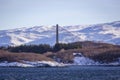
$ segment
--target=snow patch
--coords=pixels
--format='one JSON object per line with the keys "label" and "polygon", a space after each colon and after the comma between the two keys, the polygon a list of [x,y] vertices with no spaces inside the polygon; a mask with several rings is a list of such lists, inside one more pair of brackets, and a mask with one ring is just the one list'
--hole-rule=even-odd
{"label": "snow patch", "polygon": [[10,62],[10,63],[6,61],[3,62],[2,63],[1,61],[0,66],[5,67],[5,66],[8,67],[35,67],[32,65],[27,64],[16,62]]}
{"label": "snow patch", "polygon": [[92,60],[88,58],[83,56],[82,53],[73,53],[74,57],[75,56],[73,60],[75,65],[95,65],[99,64],[99,63]]}
{"label": "snow patch", "polygon": [[96,62],[93,60],[89,58],[82,55],[82,53],[73,53],[74,57],[75,56],[73,60],[75,62],[72,64],[77,65],[120,65],[120,58],[118,58],[118,61],[109,63],[102,63]]}
{"label": "snow patch", "polygon": [[61,66],[63,65],[59,63],[54,61],[37,61],[33,62],[27,61],[23,61],[24,63],[35,66],[35,67],[44,66],[51,66],[52,67],[57,66]]}
{"label": "snow patch", "polygon": [[23,63],[17,62],[11,62],[3,61],[5,62],[1,62],[0,65],[0,66],[5,67],[5,66],[8,67],[58,67],[56,66],[60,67],[64,66],[61,62],[61,64],[54,61],[31,61],[33,62],[29,61],[23,61]]}

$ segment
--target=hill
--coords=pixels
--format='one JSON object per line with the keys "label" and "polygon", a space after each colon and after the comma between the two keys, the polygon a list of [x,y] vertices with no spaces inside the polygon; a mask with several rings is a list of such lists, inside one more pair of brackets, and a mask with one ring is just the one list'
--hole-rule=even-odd
{"label": "hill", "polygon": [[[89,58],[97,62],[102,63],[109,63],[114,61],[114,62],[119,60],[120,56],[120,47],[119,45],[115,45],[106,43],[95,42],[89,41],[83,41],[85,42],[80,42],[68,43],[74,45],[74,44],[81,45],[81,47],[77,47],[73,48],[65,49],[67,47],[64,47],[66,45],[62,45],[63,47],[64,48],[59,48],[62,50],[56,51],[45,51],[45,53],[30,53],[35,51],[24,52],[23,53],[21,49],[21,52],[10,52],[1,50],[0,53],[0,61],[23,61],[21,60],[30,61],[55,61],[65,63],[73,63],[75,56],[74,57],[73,53],[81,53],[84,57]],[[39,46],[36,48],[40,50],[42,49],[39,49]],[[31,47],[34,48],[34,47],[35,46]],[[8,51],[10,49],[9,47]],[[26,45],[25,47],[27,47]],[[7,50],[6,48],[5,50]]]}
{"label": "hill", "polygon": [[11,62],[15,62],[18,61],[16,62],[29,61],[54,61],[54,60],[45,56],[40,54],[30,53],[14,53],[2,50],[0,50],[0,62],[5,61]]}
{"label": "hill", "polygon": [[65,50],[63,49],[55,53],[51,53],[51,52],[44,53],[44,55],[45,55],[59,61],[66,63],[73,63],[73,57],[74,59],[73,53],[82,53],[83,56],[84,54],[84,56],[94,60],[95,61],[97,61],[103,63],[107,63],[115,61],[119,61],[118,60],[120,57],[120,47],[119,45],[115,45],[106,43],[98,43],[89,41],[86,41],[82,42],[75,42],[78,44],[82,45],[82,48],[77,49],[73,49]]}
{"label": "hill", "polygon": [[[79,41],[84,41],[86,40],[99,42],[99,41],[107,43],[118,44],[120,44],[120,21],[117,21],[113,22],[100,24],[86,25],[82,25],[66,26],[60,26],[59,29],[59,38],[61,43],[67,43]],[[36,27],[26,28],[22,28],[6,30],[0,30],[0,46],[16,46],[24,44],[47,44],[54,45],[55,43],[55,33],[56,27],[54,26],[34,26]]]}

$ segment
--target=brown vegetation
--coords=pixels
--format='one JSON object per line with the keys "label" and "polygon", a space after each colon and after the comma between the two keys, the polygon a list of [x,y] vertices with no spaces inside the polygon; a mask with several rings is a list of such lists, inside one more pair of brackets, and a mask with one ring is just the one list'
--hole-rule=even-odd
{"label": "brown vegetation", "polygon": [[50,60],[51,61],[54,59],[55,60],[59,58],[60,61],[63,62],[68,63],[72,63],[73,61],[73,57],[74,59],[73,53],[81,53],[85,56],[95,60],[95,61],[104,62],[109,62],[116,61],[119,57],[120,59],[120,47],[119,45],[115,45],[104,43],[98,43],[97,41],[97,43],[89,41],[84,41],[86,42],[76,42],[76,44],[82,45],[82,48],[77,49],[73,49],[65,50],[63,49],[57,52],[47,52],[43,54],[27,53],[14,53],[1,50],[0,51],[0,61],[6,61],[4,60],[11,61],[19,61],[23,60],[34,61],[39,61],[43,60],[48,61]]}
{"label": "brown vegetation", "polygon": [[62,59],[62,62],[72,62],[74,57],[73,54],[73,53],[77,52],[75,53],[81,53],[85,56],[95,60],[95,61],[106,62],[111,62],[117,60],[120,56],[120,46],[116,45],[109,44],[105,43],[96,43],[89,41],[85,41],[87,42],[81,42],[77,44],[81,44],[82,46],[82,48],[78,49],[63,50],[60,51],[56,53],[51,54],[53,53],[49,54],[51,53],[48,54],[48,53],[43,54],[45,55],[52,58],[55,56]]}
{"label": "brown vegetation", "polygon": [[18,61],[18,62],[23,60],[28,61],[43,61],[41,60],[48,61],[53,61],[53,59],[52,59],[40,54],[30,53],[14,53],[2,50],[0,50],[0,61],[8,61],[13,62],[14,61]]}

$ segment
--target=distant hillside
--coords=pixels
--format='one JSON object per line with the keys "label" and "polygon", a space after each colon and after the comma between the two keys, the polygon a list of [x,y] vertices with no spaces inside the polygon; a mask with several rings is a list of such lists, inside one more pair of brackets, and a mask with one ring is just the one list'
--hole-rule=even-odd
{"label": "distant hillside", "polygon": [[[99,41],[107,43],[118,44],[120,45],[120,21],[117,21],[113,22],[100,24],[88,25],[82,25],[66,26],[60,26],[59,29],[59,34],[60,34],[59,36],[60,42],[65,43],[67,43],[79,41],[84,41],[86,40],[99,42]],[[55,43],[55,33],[56,27],[54,26],[34,26],[36,27],[26,28],[13,29],[7,30],[0,30],[0,46],[6,46],[10,45],[11,46],[15,46],[23,44],[47,44],[54,45]]]}

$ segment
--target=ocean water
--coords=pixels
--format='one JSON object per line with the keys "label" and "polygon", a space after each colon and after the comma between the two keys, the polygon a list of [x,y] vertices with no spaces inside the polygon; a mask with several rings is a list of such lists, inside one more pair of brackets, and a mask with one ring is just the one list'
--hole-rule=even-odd
{"label": "ocean water", "polygon": [[50,67],[42,68],[44,67],[38,68],[26,68],[10,67],[0,67],[0,80],[120,80],[120,66],[71,66],[67,67],[61,67],[63,68],[57,67]]}

